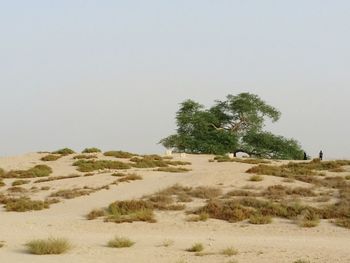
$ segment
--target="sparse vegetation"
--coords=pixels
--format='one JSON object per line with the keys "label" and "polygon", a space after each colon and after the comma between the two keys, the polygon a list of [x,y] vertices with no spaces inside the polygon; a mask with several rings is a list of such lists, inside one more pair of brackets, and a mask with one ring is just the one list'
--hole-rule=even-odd
{"label": "sparse vegetation", "polygon": [[221,251],[221,253],[222,255],[229,256],[237,255],[238,254],[238,250],[233,247],[229,247],[224,249]]}
{"label": "sparse vegetation", "polygon": [[251,215],[249,219],[249,223],[254,224],[269,224],[273,221],[272,220],[271,216],[258,214],[255,214]]}
{"label": "sparse vegetation", "polygon": [[102,209],[94,209],[85,217],[89,220],[93,220],[99,217],[105,216],[106,215],[106,211]]}
{"label": "sparse vegetation", "polygon": [[128,174],[123,177],[118,179],[118,182],[129,182],[135,180],[142,180],[142,177],[140,175],[134,174]]}
{"label": "sparse vegetation", "polygon": [[61,180],[75,178],[80,177],[80,175],[72,174],[73,175],[63,176],[56,176],[47,178],[39,179],[33,182],[36,183],[48,182],[50,181]]}
{"label": "sparse vegetation", "polygon": [[186,251],[191,252],[200,252],[204,250],[204,247],[202,243],[195,243],[195,244],[191,246],[191,247],[186,250]]}
{"label": "sparse vegetation", "polygon": [[61,155],[60,155],[51,154],[47,155],[41,158],[42,161],[55,161],[61,158],[63,156]]}
{"label": "sparse vegetation", "polygon": [[85,159],[95,159],[98,157],[95,155],[80,154],[75,156],[72,158],[76,160]]}
{"label": "sparse vegetation", "polygon": [[3,178],[25,178],[44,177],[48,176],[52,173],[52,169],[49,166],[45,165],[37,165],[27,170],[13,170],[3,174]]}
{"label": "sparse vegetation", "polygon": [[127,222],[142,221],[154,223],[155,222],[153,210],[153,205],[149,202],[141,200],[131,200],[129,201],[117,201],[109,205],[109,206],[106,210],[106,215],[105,221],[110,222],[120,223]]}
{"label": "sparse vegetation", "polygon": [[97,153],[101,152],[101,150],[95,147],[91,147],[93,148],[86,148],[81,152],[84,153]]}
{"label": "sparse vegetation", "polygon": [[89,189],[73,188],[75,189],[70,189],[60,190],[51,194],[50,197],[55,197],[67,199],[71,199],[82,196],[87,195],[88,195],[93,192],[94,192],[94,189]]}
{"label": "sparse vegetation", "polygon": [[23,180],[19,179],[21,180],[16,180],[12,182],[12,186],[16,186],[20,185],[27,184],[31,181],[29,180]]}
{"label": "sparse vegetation", "polygon": [[109,241],[108,243],[108,247],[115,248],[124,248],[133,246],[136,243],[125,237],[115,237],[115,238]]}
{"label": "sparse vegetation", "polygon": [[6,200],[2,200],[3,203],[5,203],[5,207],[6,211],[24,212],[29,211],[37,210],[41,210],[49,208],[50,202],[45,201],[33,200],[32,200],[27,197],[22,197],[18,198],[10,198]]}
{"label": "sparse vegetation", "polygon": [[173,245],[174,243],[174,241],[169,239],[166,239],[162,241],[161,246],[165,247],[169,247]]}
{"label": "sparse vegetation", "polygon": [[118,161],[102,160],[80,160],[73,163],[73,166],[77,166],[78,167],[78,171],[85,172],[90,172],[98,170],[109,169],[119,169],[123,170],[125,169],[129,169],[132,167],[128,164],[123,162]]}
{"label": "sparse vegetation", "polygon": [[260,175],[254,175],[250,177],[249,180],[249,181],[258,182],[263,180],[263,177]]}
{"label": "sparse vegetation", "polygon": [[153,171],[169,172],[173,173],[177,173],[188,172],[192,170],[186,168],[180,167],[160,167],[156,169]]}
{"label": "sparse vegetation", "polygon": [[199,186],[191,191],[189,194],[193,197],[204,199],[212,199],[217,197],[221,195],[222,194],[222,190],[218,188],[214,187],[204,186]]}
{"label": "sparse vegetation", "polygon": [[229,156],[225,155],[214,156],[214,161],[221,162],[236,162],[250,164],[266,164],[270,163],[270,161],[261,159],[251,158],[230,158]]}
{"label": "sparse vegetation", "polygon": [[67,148],[62,148],[64,149],[60,149],[56,151],[52,152],[52,154],[58,154],[64,156],[76,153],[71,149]]}
{"label": "sparse vegetation", "polygon": [[108,151],[103,154],[106,156],[108,156],[118,158],[123,158],[128,159],[138,155],[133,153],[122,151]]}
{"label": "sparse vegetation", "polygon": [[67,252],[71,247],[71,245],[67,239],[59,238],[50,238],[46,239],[43,239],[33,240],[27,243],[26,245],[28,249],[28,250],[31,254],[42,255],[57,254],[61,254]]}

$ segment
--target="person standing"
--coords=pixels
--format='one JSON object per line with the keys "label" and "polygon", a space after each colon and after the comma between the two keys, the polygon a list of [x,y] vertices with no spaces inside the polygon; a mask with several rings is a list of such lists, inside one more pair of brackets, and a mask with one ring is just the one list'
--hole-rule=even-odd
{"label": "person standing", "polygon": [[322,149],[319,153],[319,158],[322,162],[323,158],[323,153]]}
{"label": "person standing", "polygon": [[306,152],[304,152],[304,160],[307,160],[308,159],[307,156]]}

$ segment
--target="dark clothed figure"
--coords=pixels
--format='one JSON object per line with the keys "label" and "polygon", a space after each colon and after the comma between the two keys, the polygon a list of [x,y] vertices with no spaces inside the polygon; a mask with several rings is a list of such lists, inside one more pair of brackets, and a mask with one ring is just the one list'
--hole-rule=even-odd
{"label": "dark clothed figure", "polygon": [[323,158],[323,151],[321,150],[319,154],[319,158],[322,162]]}
{"label": "dark clothed figure", "polygon": [[307,160],[308,159],[307,156],[306,152],[304,152],[304,160]]}

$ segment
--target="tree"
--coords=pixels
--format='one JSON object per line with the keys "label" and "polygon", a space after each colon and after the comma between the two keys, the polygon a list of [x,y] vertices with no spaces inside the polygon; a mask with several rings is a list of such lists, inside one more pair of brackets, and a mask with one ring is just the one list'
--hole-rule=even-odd
{"label": "tree", "polygon": [[252,156],[281,159],[301,159],[303,156],[303,151],[297,141],[272,134],[272,133],[263,131],[265,121],[269,119],[273,122],[278,121],[281,115],[279,111],[273,107],[267,104],[256,95],[248,93],[243,93],[236,95],[228,95],[225,101],[216,101],[212,108],[206,109],[203,105],[191,100],[187,100],[180,104],[180,108],[176,116],[177,130],[177,134],[168,136],[159,142],[167,148],[173,148],[178,151],[194,153],[223,154],[229,152],[245,152]]}

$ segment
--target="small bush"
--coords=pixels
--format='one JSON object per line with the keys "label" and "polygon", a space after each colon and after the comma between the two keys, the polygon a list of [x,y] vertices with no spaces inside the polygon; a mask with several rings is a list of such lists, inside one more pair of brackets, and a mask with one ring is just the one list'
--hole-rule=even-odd
{"label": "small bush", "polygon": [[115,248],[124,248],[133,246],[136,243],[125,237],[115,237],[115,238],[109,241],[108,243],[108,247]]}
{"label": "small bush", "polygon": [[107,215],[105,221],[110,222],[120,223],[127,222],[142,221],[151,222],[151,223],[155,222],[153,210],[153,205],[149,202],[141,200],[131,200],[129,201],[117,201],[109,205],[106,211]]}
{"label": "small bush", "polygon": [[47,155],[41,158],[42,161],[55,161],[61,158],[62,156],[63,155],[58,155],[50,154],[48,155]]}
{"label": "small bush", "polygon": [[210,216],[206,213],[200,213],[199,215],[193,216],[187,219],[187,221],[192,222],[207,221],[209,217]]}
{"label": "small bush", "polygon": [[342,227],[350,229],[350,218],[339,218],[341,219],[337,219],[335,222],[336,225]]}
{"label": "small bush", "polygon": [[35,183],[39,183],[52,181],[61,180],[75,178],[80,177],[80,175],[72,174],[71,175],[65,176],[56,176],[47,178],[39,179],[33,182]]}
{"label": "small bush", "polygon": [[12,186],[16,186],[20,185],[27,184],[31,181],[29,180],[14,180],[16,181],[12,182]]}
{"label": "small bush", "polygon": [[118,179],[118,182],[127,182],[135,180],[142,180],[142,177],[140,175],[134,174],[129,174],[123,177]]}
{"label": "small bush", "polygon": [[49,202],[43,201],[32,200],[26,197],[20,197],[22,198],[15,199],[11,199],[6,202],[5,207],[6,211],[24,212],[29,211],[37,210],[41,210],[49,208]]}
{"label": "small bush", "polygon": [[263,177],[260,175],[254,175],[250,177],[249,180],[249,181],[258,182],[263,180]]}
{"label": "small bush", "polygon": [[162,241],[161,246],[165,247],[169,247],[173,245],[174,243],[174,241],[169,239],[166,239]]}
{"label": "small bush", "polygon": [[4,180],[0,179],[0,187],[7,185],[2,181]]}
{"label": "small bush", "polygon": [[310,263],[310,261],[301,259],[297,260],[292,263]]}
{"label": "small bush", "polygon": [[230,247],[223,249],[221,252],[222,255],[230,256],[237,255],[238,253],[237,249],[236,249],[232,247]]}
{"label": "small bush", "polygon": [[95,147],[91,147],[93,148],[86,148],[81,152],[84,153],[97,153],[101,152],[101,150]]}
{"label": "small bush", "polygon": [[310,210],[306,210],[302,212],[302,213],[297,220],[298,225],[302,227],[316,227],[319,223],[319,216],[314,211]]}
{"label": "small bush", "polygon": [[191,191],[189,194],[193,197],[205,199],[212,199],[217,197],[221,195],[222,194],[222,190],[218,188],[212,187],[199,186]]}
{"label": "small bush", "polygon": [[65,239],[61,238],[49,238],[47,239],[40,239],[31,241],[26,244],[26,245],[28,249],[31,254],[41,255],[56,254],[61,254],[67,252],[71,247],[70,243]]}
{"label": "small bush", "polygon": [[118,161],[102,160],[80,160],[73,163],[73,166],[78,166],[78,171],[85,172],[90,172],[98,170],[109,169],[130,169],[131,167],[129,164]]}
{"label": "small bush", "polygon": [[12,186],[14,187],[11,187],[7,189],[9,192],[16,193],[23,193],[27,192],[27,189],[26,189],[22,187],[16,186]]}
{"label": "small bush", "polygon": [[153,171],[167,172],[176,173],[187,172],[191,171],[190,169],[179,167],[160,167],[156,169]]}
{"label": "small bush", "polygon": [[52,154],[59,154],[63,156],[70,155],[70,154],[74,154],[75,152],[72,150],[68,148],[62,148],[64,149],[60,149],[56,151],[52,152]]}
{"label": "small bush", "polygon": [[131,158],[135,156],[136,156],[138,155],[133,153],[122,151],[108,151],[104,153],[105,156],[109,156],[117,158],[123,158],[127,159]]}
{"label": "small bush", "polygon": [[271,216],[263,215],[259,214],[256,214],[252,215],[249,219],[249,223],[254,224],[269,224],[273,221],[272,220]]}
{"label": "small bush", "polygon": [[346,180],[350,180],[350,175],[346,175],[345,178]]}
{"label": "small bush", "polygon": [[204,248],[203,244],[199,243],[197,243],[195,244],[186,250],[186,251],[191,252],[200,252],[204,250]]}
{"label": "small bush", "polygon": [[52,169],[49,166],[45,165],[37,165],[27,170],[14,170],[10,171],[3,176],[6,178],[25,178],[44,177],[48,176],[52,173]]}
{"label": "small bush", "polygon": [[50,197],[57,197],[67,199],[71,199],[82,196],[87,195],[88,195],[93,192],[94,192],[94,189],[84,189],[76,188],[74,189],[70,189],[60,190],[51,194]]}
{"label": "small bush", "polygon": [[75,156],[72,158],[76,160],[79,159],[77,160],[84,159],[95,159],[98,157],[95,155],[80,154]]}
{"label": "small bush", "polygon": [[99,217],[105,216],[106,214],[105,210],[101,209],[96,209],[92,210],[86,217],[88,220],[93,220]]}

